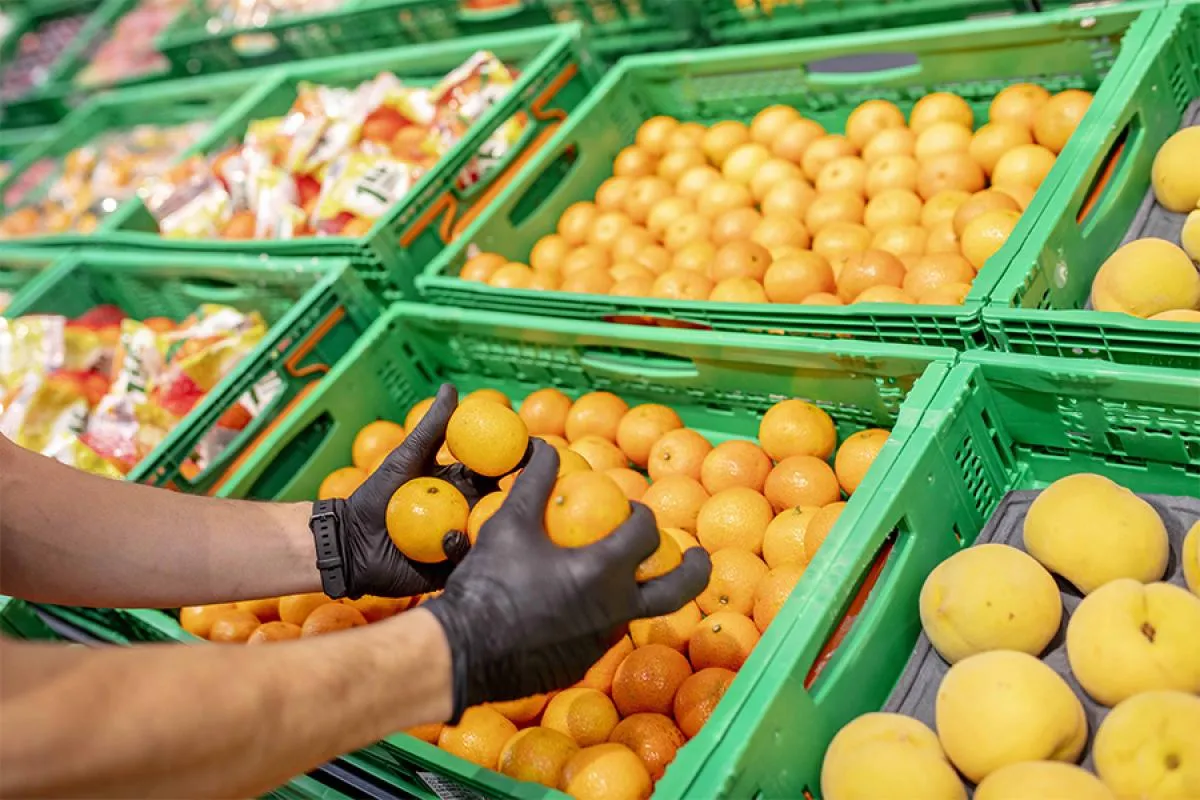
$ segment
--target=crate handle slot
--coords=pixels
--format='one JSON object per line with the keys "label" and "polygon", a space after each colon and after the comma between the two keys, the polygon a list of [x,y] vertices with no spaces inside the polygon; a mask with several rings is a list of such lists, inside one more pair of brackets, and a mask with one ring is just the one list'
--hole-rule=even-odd
{"label": "crate handle slot", "polygon": [[572,144],[567,146],[550,161],[538,177],[532,180],[512,205],[509,215],[509,223],[515,228],[521,227],[527,220],[545,204],[545,200],[553,195],[557,187],[566,183],[579,164],[579,149]]}
{"label": "crate handle slot", "polygon": [[1141,160],[1146,141],[1146,127],[1139,112],[1133,116],[1113,141],[1083,199],[1076,216],[1077,223],[1081,226],[1081,234],[1086,240],[1097,227],[1108,219],[1108,212],[1117,200],[1131,190],[1130,184],[1134,179],[1137,165]]}
{"label": "crate handle slot", "polygon": [[806,69],[810,83],[820,82],[830,85],[858,85],[865,82],[886,84],[919,74],[922,69],[918,56],[910,52],[890,52],[866,55],[837,56],[808,63]]}
{"label": "crate handle slot", "polygon": [[258,295],[257,287],[238,283],[233,281],[209,277],[189,277],[180,281],[180,289],[182,293],[199,303],[206,303],[227,304],[240,301],[247,301]]}
{"label": "crate handle slot", "polygon": [[610,350],[588,349],[580,353],[579,363],[586,368],[611,374],[641,380],[677,380],[682,379],[693,380],[699,377],[700,373],[695,364],[689,359],[632,349],[624,350]]}

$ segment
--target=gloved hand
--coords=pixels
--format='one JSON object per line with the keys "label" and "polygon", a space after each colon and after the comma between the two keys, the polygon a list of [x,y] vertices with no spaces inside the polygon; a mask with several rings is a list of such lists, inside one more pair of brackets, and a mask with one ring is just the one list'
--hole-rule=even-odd
{"label": "gloved hand", "polygon": [[447,423],[457,406],[457,392],[454,386],[446,383],[440,387],[434,402],[424,417],[382,464],[347,500],[335,502],[339,543],[346,576],[347,596],[354,598],[367,594],[389,597],[411,596],[441,589],[454,566],[471,548],[464,531],[449,532],[442,542],[448,561],[436,564],[426,564],[410,560],[394,545],[386,530],[386,509],[391,496],[402,484],[419,477],[435,477],[448,481],[461,491],[471,507],[484,495],[497,489],[497,480],[476,474],[460,464],[444,467],[436,465],[436,455],[444,441]]}
{"label": "gloved hand", "polygon": [[638,585],[634,571],[659,545],[659,533],[651,510],[634,502],[631,517],[605,539],[581,548],[560,548],[547,537],[543,523],[545,507],[556,480],[559,460],[553,447],[538,441],[532,457],[502,507],[483,526],[476,544],[449,578],[444,593],[423,604],[442,624],[452,653],[455,721],[468,706],[487,701],[512,700],[573,685],[609,648],[631,620],[673,613],[705,589],[712,569],[707,553],[697,547],[686,552],[682,564],[670,573]]}

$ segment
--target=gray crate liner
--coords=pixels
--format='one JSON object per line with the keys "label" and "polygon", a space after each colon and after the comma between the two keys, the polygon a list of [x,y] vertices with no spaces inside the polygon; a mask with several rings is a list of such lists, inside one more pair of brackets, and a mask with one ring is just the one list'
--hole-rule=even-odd
{"label": "gray crate liner", "polygon": [[[934,709],[937,690],[949,667],[922,632],[902,674],[889,697],[883,710],[914,717],[936,730]],[[1087,717],[1089,729],[1088,740],[1082,765],[1090,771],[1094,771],[1091,754],[1092,738],[1109,709],[1093,701],[1076,681],[1068,666],[1065,643],[1065,631],[1070,617],[1082,599],[1082,595],[1066,581],[1055,575],[1064,605],[1064,614],[1058,633],[1040,658],[1063,677],[1081,701]],[[1200,519],[1200,498],[1140,494],[1160,515],[1168,533],[1171,549],[1165,580],[1186,588],[1180,555],[1184,537],[1192,525]],[[976,545],[987,543],[1003,543],[1024,551],[1022,539],[1023,524],[1029,507],[1040,491],[1020,491],[1007,493],[976,540]]]}

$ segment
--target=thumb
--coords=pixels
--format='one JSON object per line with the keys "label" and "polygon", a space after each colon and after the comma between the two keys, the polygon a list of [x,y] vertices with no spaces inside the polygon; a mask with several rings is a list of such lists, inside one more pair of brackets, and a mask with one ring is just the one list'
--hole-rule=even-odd
{"label": "thumb", "polygon": [[443,538],[442,543],[442,548],[449,562],[456,565],[462,561],[470,550],[471,546],[468,536],[462,531],[454,530],[446,533]]}

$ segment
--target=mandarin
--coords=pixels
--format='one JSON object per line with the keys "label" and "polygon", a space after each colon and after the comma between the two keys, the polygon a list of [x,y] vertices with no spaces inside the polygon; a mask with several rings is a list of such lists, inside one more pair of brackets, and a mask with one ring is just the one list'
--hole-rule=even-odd
{"label": "mandarin", "polygon": [[469,512],[465,531],[471,544],[476,544],[480,532],[483,526],[500,508],[507,497],[507,492],[501,491],[496,491],[483,496]]}
{"label": "mandarin", "polygon": [[766,479],[764,491],[766,497],[776,514],[790,508],[801,506],[822,506],[840,500],[840,489],[833,469],[824,461],[813,456],[790,456],[777,463]]}
{"label": "mandarin", "polygon": [[559,788],[576,800],[647,800],[652,792],[652,781],[644,763],[635,753],[623,744],[609,742],[581,749],[564,766]]}
{"label": "mandarin", "polygon": [[738,303],[765,303],[770,302],[760,282],[750,277],[725,278],[714,286],[708,298],[709,302]]}
{"label": "mandarin", "polygon": [[969,129],[974,128],[974,113],[969,104],[960,96],[947,92],[934,92],[924,96],[914,104],[909,116],[909,127],[919,136],[923,131],[939,122],[953,122]]}
{"label": "mandarin", "polygon": [[752,140],[769,146],[793,122],[801,118],[800,112],[790,106],[780,105],[773,105],[765,108],[758,112],[752,120],[749,129]]}
{"label": "mandarin", "polygon": [[458,725],[447,725],[439,732],[437,743],[441,749],[486,769],[496,769],[505,744],[517,733],[517,728],[512,722],[495,710],[486,706],[475,706],[464,710]]}
{"label": "mandarin", "polygon": [[281,621],[301,626],[313,610],[323,605],[336,602],[322,592],[283,596],[279,598],[279,613]]}
{"label": "mandarin", "polygon": [[[696,628],[689,641],[689,657],[693,667],[697,671],[712,667],[722,668],[736,672],[743,665],[760,638],[758,628],[748,615],[731,611],[717,611],[704,619]],[[754,585],[748,588],[753,593]]]}
{"label": "mandarin", "polygon": [[328,603],[318,607],[309,614],[301,627],[301,635],[306,637],[327,634],[367,625],[367,621],[363,614],[355,607],[341,603]]}
{"label": "mandarin", "polygon": [[778,461],[793,455],[812,455],[825,460],[833,454],[837,438],[835,426],[829,415],[817,406],[800,399],[789,399],[775,404],[764,414],[759,426],[759,441],[764,450],[773,460]]}
{"label": "mandarin", "polygon": [[743,486],[735,486],[715,493],[704,503],[699,512],[696,524],[697,537],[703,547],[710,552],[727,547],[738,547],[755,554],[761,552],[762,537],[774,514],[767,499],[757,491]]}
{"label": "mandarin", "polygon": [[608,476],[599,472],[578,472],[564,476],[557,481],[545,508],[544,523],[547,534],[554,543],[562,547],[581,547],[604,538],[628,519],[631,511],[629,503],[620,487]]}
{"label": "mandarin", "polygon": [[714,219],[710,233],[711,241],[715,246],[720,247],[730,242],[749,239],[763,218],[760,212],[753,208],[743,207],[723,212]]}
{"label": "mandarin", "polygon": [[594,664],[590,667],[582,680],[576,686],[580,688],[590,688],[606,694],[610,694],[614,674],[618,666],[635,647],[629,635],[624,635]]}
{"label": "mandarin", "polygon": [[607,470],[626,467],[628,463],[626,456],[617,445],[602,437],[594,435],[589,435],[581,438],[570,444],[571,449],[583,456],[593,470],[602,472]]}
{"label": "mandarin", "polygon": [[902,155],[911,156],[915,153],[916,135],[906,127],[897,127],[883,130],[874,136],[862,149],[862,158],[869,165],[883,157]]}
{"label": "mandarin", "polygon": [[1039,85],[1027,83],[1011,84],[999,92],[993,99],[989,108],[989,118],[991,122],[998,122],[1016,124],[1032,131],[1039,111],[1051,98],[1050,92]]}
{"label": "mandarin", "polygon": [[809,180],[816,181],[824,167],[829,163],[843,156],[857,156],[857,148],[844,136],[840,134],[826,134],[811,142],[806,149],[800,164]]}
{"label": "mandarin", "polygon": [[898,287],[902,285],[906,272],[903,264],[896,255],[882,249],[867,249],[848,256],[843,263],[836,281],[839,296],[846,302],[852,301],[863,291],[870,287],[882,285]]}
{"label": "mandarin", "polygon": [[730,242],[718,248],[708,272],[710,280],[718,282],[731,278],[747,277],[756,280],[761,280],[772,261],[769,250],[762,245],[752,241],[739,240]]}
{"label": "mandarin", "polygon": [[751,614],[754,589],[757,583],[768,571],[767,565],[755,554],[737,545],[716,550],[711,553],[712,570],[707,586],[697,597],[695,602],[706,615],[722,611],[732,611],[743,614]]}
{"label": "mandarin", "polygon": [[630,622],[629,628],[630,636],[635,646],[640,648],[653,644],[664,645],[680,652],[686,652],[687,643],[693,628],[702,620],[702,613],[699,607],[694,601],[690,601],[678,610],[672,613],[656,617],[641,619]]}
{"label": "mandarin", "polygon": [[511,262],[502,266],[488,279],[487,284],[495,288],[508,289],[527,289],[531,287],[535,274],[527,265]]}
{"label": "mandarin", "polygon": [[1016,147],[1006,152],[996,164],[992,177],[993,184],[997,186],[1022,185],[1038,189],[1053,167],[1056,157],[1052,150],[1040,145],[1031,144]]}
{"label": "mandarin", "polygon": [[804,118],[800,118],[790,122],[779,131],[771,143],[772,154],[802,166],[804,157],[810,146],[826,134],[825,128],[813,120]]}
{"label": "mandarin", "polygon": [[207,638],[212,642],[219,643],[244,643],[261,625],[260,620],[248,611],[234,608],[217,612],[213,616]]}
{"label": "mandarin", "polygon": [[760,493],[766,478],[772,467],[771,461],[763,450],[753,442],[738,440],[731,440],[719,444],[705,455],[701,465],[700,482],[711,495],[734,487],[744,487]]}
{"label": "mandarin", "polygon": [[340,468],[332,472],[323,479],[318,489],[318,500],[335,499],[346,499],[368,478],[368,473],[358,466]]}
{"label": "mandarin", "polygon": [[701,146],[705,154],[712,163],[720,167],[728,156],[739,146],[750,141],[750,131],[746,125],[738,121],[727,120],[718,122],[706,130]]}
{"label": "mandarin", "polygon": [[647,471],[652,481],[657,481],[670,475],[684,475],[699,481],[703,460],[713,448],[706,438],[698,432],[688,428],[680,428],[665,433],[652,444],[647,461]]}
{"label": "mandarin", "polygon": [[187,606],[180,609],[179,616],[180,626],[191,635],[201,638],[208,638],[215,619],[224,613],[237,610],[234,603],[220,603],[211,605]]}
{"label": "mandarin", "polygon": [[297,625],[280,621],[265,622],[254,630],[246,640],[246,645],[255,645],[278,641],[283,641],[295,639],[301,637],[301,628]]}
{"label": "mandarin", "polygon": [[579,746],[569,737],[557,731],[538,726],[519,731],[506,742],[499,754],[497,768],[499,772],[516,780],[537,783],[557,790],[564,766],[579,751]]}
{"label": "mandarin", "polygon": [[625,467],[621,468],[610,468],[603,472],[614,480],[629,500],[640,500],[647,490],[649,483],[645,476],[635,470]]}
{"label": "mandarin", "polygon": [[395,615],[407,609],[412,603],[413,598],[394,598],[369,595],[365,595],[356,599],[343,598],[342,602],[358,610],[368,623],[377,622]]}
{"label": "mandarin", "polygon": [[529,433],[523,418],[508,407],[484,398],[468,398],[455,409],[448,422],[445,433],[445,441],[452,455],[472,471],[487,477],[498,477],[513,471],[524,457],[529,441]]}
{"label": "mandarin", "polygon": [[884,227],[892,225],[918,225],[921,221],[923,206],[922,200],[911,190],[902,188],[895,188],[878,192],[867,204],[864,211],[863,223],[868,230],[875,232]]}
{"label": "mandarin", "polygon": [[636,649],[626,657],[618,667],[614,676],[612,688],[612,699],[618,711],[623,717],[642,712],[666,714],[671,712],[675,695],[680,685],[693,673],[687,658],[678,651],[662,644],[648,644]]}
{"label": "mandarin", "polygon": [[804,548],[804,538],[809,522],[821,508],[814,506],[803,506],[783,510],[772,520],[764,534],[762,553],[764,562],[772,569],[789,564],[806,565],[808,560]]}
{"label": "mandarin", "polygon": [[620,420],[629,408],[625,401],[614,394],[604,391],[598,391],[584,394],[573,404],[567,416],[564,427],[566,439],[571,443],[587,435],[596,435],[615,442]]}
{"label": "mandarin", "polygon": [[982,268],[985,262],[1004,245],[1020,219],[1020,213],[1016,211],[1002,210],[992,210],[984,213],[972,220],[966,227],[962,235],[962,254],[976,271]]}
{"label": "mandarin", "polygon": [[735,672],[729,669],[712,667],[696,669],[695,673],[681,685],[676,695],[674,706],[674,717],[681,731],[689,738],[694,738],[711,717],[716,708],[735,676]]}
{"label": "mandarin", "polygon": [[668,406],[657,404],[642,404],[632,408],[624,414],[618,426],[616,437],[616,443],[630,461],[639,467],[645,467],[648,463],[653,445],[667,433],[683,427],[683,423],[676,412]]}
{"label": "mandarin", "polygon": [[529,435],[534,436],[551,435],[561,437],[565,435],[567,417],[572,407],[572,399],[556,388],[543,388],[528,395],[519,407],[518,415],[525,424]]}
{"label": "mandarin", "polygon": [[653,781],[661,780],[667,766],[674,760],[678,750],[687,741],[683,734],[667,714],[651,713],[635,713],[622,720],[611,733],[609,741],[626,746],[642,760]]}
{"label": "mandarin", "polygon": [[1093,95],[1087,91],[1070,88],[1055,95],[1037,110],[1033,128],[1034,137],[1038,143],[1056,154],[1061,153],[1086,114],[1093,100]]}
{"label": "mandarin", "polygon": [[889,101],[880,99],[874,99],[863,102],[850,113],[845,125],[847,138],[860,150],[882,132],[888,129],[897,129],[905,127],[905,117],[897,106]]}
{"label": "mandarin", "polygon": [[781,609],[802,576],[805,569],[804,565],[792,563],[773,569],[760,580],[755,590],[752,618],[759,631],[764,633]]}
{"label": "mandarin", "polygon": [[914,157],[906,155],[894,155],[880,158],[871,163],[865,177],[864,192],[869,199],[891,189],[915,190],[920,172],[920,166]]}
{"label": "mandarin", "polygon": [[403,442],[405,435],[404,428],[397,424],[386,420],[377,420],[369,423],[359,430],[354,439],[351,452],[353,464],[361,470],[368,470],[375,465],[378,460],[390,453]]}
{"label": "mandarin", "polygon": [[805,219],[809,208],[817,196],[816,190],[807,181],[797,179],[786,180],[771,187],[761,201],[760,207],[763,214],[773,216],[786,216],[801,220]]}
{"label": "mandarin", "polygon": [[469,512],[467,501],[459,490],[447,481],[435,478],[417,478],[404,484],[392,494],[386,509],[386,527],[393,542],[407,557],[422,563],[438,563],[446,560],[442,542],[444,536],[451,531],[465,531]]}
{"label": "mandarin", "polygon": [[810,562],[814,557],[843,512],[846,506],[846,502],[837,502],[824,507],[813,516],[808,525],[805,535],[804,547],[806,556]]}
{"label": "mandarin", "polygon": [[560,692],[550,699],[542,714],[541,726],[561,733],[568,736],[582,748],[605,742],[620,719],[617,710],[609,696],[596,689],[579,687],[573,687]]}
{"label": "mandarin", "polygon": [[688,300],[692,301],[707,300],[712,291],[714,284],[706,275],[691,269],[674,268],[663,273],[656,278],[651,288],[651,297],[674,300]]}
{"label": "mandarin", "polygon": [[502,266],[508,262],[507,258],[496,253],[484,252],[470,258],[462,265],[459,275],[461,279],[470,281],[485,282]]}
{"label": "mandarin", "polygon": [[808,250],[793,254],[774,259],[763,278],[763,287],[769,301],[775,303],[799,303],[811,295],[822,292],[835,292],[836,285],[832,269],[827,259],[821,255]]}
{"label": "mandarin", "polygon": [[889,431],[882,429],[867,429],[855,433],[846,439],[838,449],[835,459],[835,471],[839,484],[848,496],[852,495],[864,479],[868,470],[890,435]]}
{"label": "mandarin", "polygon": [[696,479],[683,474],[670,474],[653,480],[640,501],[652,510],[659,526],[665,529],[678,528],[690,533],[695,533],[699,511],[710,495]]}

